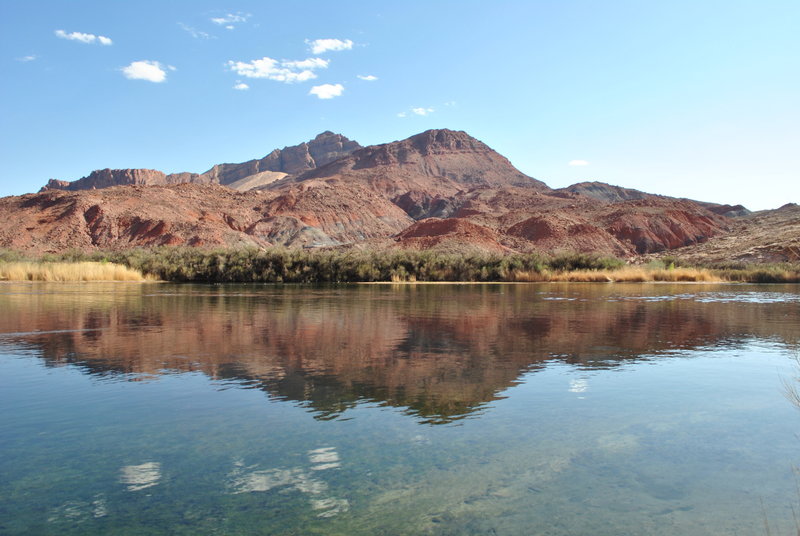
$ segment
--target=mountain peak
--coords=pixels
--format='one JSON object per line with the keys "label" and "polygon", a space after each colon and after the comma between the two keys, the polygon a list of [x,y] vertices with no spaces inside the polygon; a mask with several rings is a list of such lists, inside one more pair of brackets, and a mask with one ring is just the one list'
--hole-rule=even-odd
{"label": "mountain peak", "polygon": [[335,133],[329,130],[327,130],[318,134],[312,141],[314,141],[330,137],[337,137],[344,138],[344,136],[340,134]]}
{"label": "mountain peak", "polygon": [[399,141],[361,148],[344,157],[300,175],[298,181],[336,177],[366,184],[392,197],[402,196],[411,191],[422,192],[430,196],[446,196],[471,189],[514,186],[550,191],[545,184],[520,172],[504,157],[483,143],[465,132],[446,129],[431,129]]}
{"label": "mountain peak", "polygon": [[431,129],[410,137],[407,141],[424,154],[431,152],[452,151],[476,151],[481,152],[491,150],[483,143],[463,131],[457,131],[446,129]]}

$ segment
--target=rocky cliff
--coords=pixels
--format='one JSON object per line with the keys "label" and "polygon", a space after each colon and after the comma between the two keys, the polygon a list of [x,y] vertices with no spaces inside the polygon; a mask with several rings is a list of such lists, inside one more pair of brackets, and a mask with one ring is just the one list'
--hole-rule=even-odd
{"label": "rocky cliff", "polygon": [[326,130],[311,141],[280,150],[276,149],[262,159],[252,160],[238,164],[222,164],[216,165],[201,175],[208,178],[209,182],[227,185],[251,176],[264,172],[275,172],[287,175],[295,175],[312,170],[348,155],[361,147],[358,143],[338,134]]}

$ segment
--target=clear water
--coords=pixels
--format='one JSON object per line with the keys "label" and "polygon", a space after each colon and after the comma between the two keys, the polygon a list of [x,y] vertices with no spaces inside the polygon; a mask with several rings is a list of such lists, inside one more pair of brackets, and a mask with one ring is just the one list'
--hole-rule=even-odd
{"label": "clear water", "polygon": [[291,287],[141,284],[3,284],[0,291],[0,534],[34,534],[256,534],[709,535],[795,534],[800,498],[795,470],[800,464],[800,410],[791,400],[799,383],[800,290],[795,286],[623,284],[435,285]]}

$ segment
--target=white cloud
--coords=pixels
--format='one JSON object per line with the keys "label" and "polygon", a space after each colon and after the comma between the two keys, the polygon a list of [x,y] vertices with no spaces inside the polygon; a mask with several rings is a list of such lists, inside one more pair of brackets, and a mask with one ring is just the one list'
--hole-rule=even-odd
{"label": "white cloud", "polygon": [[357,79],[358,78],[365,81],[373,81],[378,80],[378,77],[377,77],[373,75],[357,75]]}
{"label": "white cloud", "polygon": [[101,45],[108,46],[113,44],[112,40],[108,37],[78,32],[74,32],[68,33],[63,30],[57,30],[54,32],[57,37],[64,39],[78,41],[87,44],[92,44],[98,41]]}
{"label": "white cloud", "polygon": [[330,99],[342,95],[344,90],[344,86],[340,84],[323,84],[321,85],[312,87],[308,94],[312,95],[316,95],[320,99]]}
{"label": "white cloud", "polygon": [[315,40],[306,40],[307,45],[308,43],[310,49],[313,54],[321,54],[328,51],[339,51],[352,49],[354,42],[348,39],[344,40],[336,39],[317,39]]}
{"label": "white cloud", "polygon": [[327,68],[329,64],[329,60],[325,60],[320,58],[310,58],[305,60],[281,61],[282,66],[291,69],[312,70],[320,68]]}
{"label": "white cloud", "polygon": [[314,70],[328,67],[328,61],[318,58],[312,58],[297,61],[277,60],[267,57],[249,62],[240,62],[228,61],[228,67],[242,77],[253,78],[263,78],[288,83],[301,82],[316,78]]}
{"label": "white cloud", "polygon": [[397,117],[402,118],[404,118],[408,115],[404,112],[401,112],[397,114]]}
{"label": "white cloud", "polygon": [[417,115],[424,116],[429,115],[427,114],[432,113],[436,110],[432,108],[416,107],[418,108],[413,108],[412,107],[411,112]]}
{"label": "white cloud", "polygon": [[589,165],[589,162],[584,160],[573,160],[568,163],[569,166],[585,166]]}
{"label": "white cloud", "polygon": [[223,26],[227,29],[231,30],[235,28],[234,23],[245,23],[249,19],[251,15],[239,12],[235,14],[229,13],[224,16],[220,17],[215,17],[210,19],[212,22],[218,25]]}
{"label": "white cloud", "polygon": [[210,39],[214,37],[206,32],[200,31],[193,27],[187,25],[179,21],[178,25],[185,31],[190,34],[193,38],[200,39]]}
{"label": "white cloud", "polygon": [[[156,61],[143,60],[133,62],[129,65],[121,69],[124,76],[129,79],[142,80],[158,83],[165,81],[167,74],[162,65]],[[169,70],[175,70],[175,68],[170,66]]]}
{"label": "white cloud", "polygon": [[234,89],[239,90],[247,90],[249,89],[249,85],[240,81],[236,81],[238,82],[233,86]]}
{"label": "white cloud", "polygon": [[29,55],[17,58],[16,57],[16,61],[23,62],[27,62],[34,61],[39,58],[38,57],[37,55]]}

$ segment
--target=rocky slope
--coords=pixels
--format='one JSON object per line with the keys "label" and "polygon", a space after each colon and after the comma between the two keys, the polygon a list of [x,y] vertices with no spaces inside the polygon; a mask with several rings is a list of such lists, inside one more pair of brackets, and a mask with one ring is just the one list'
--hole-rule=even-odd
{"label": "rocky slope", "polygon": [[217,185],[180,184],[165,186],[132,186],[73,192],[56,190],[0,199],[0,213],[13,216],[0,229],[0,246],[22,251],[55,252],[71,249],[116,249],[169,245],[246,247],[267,247],[273,245],[306,246],[334,245],[396,234],[413,222],[402,210],[389,202],[368,193],[349,190],[311,192],[307,194],[290,191],[282,194],[257,194],[237,192]]}
{"label": "rocky slope", "polygon": [[[601,183],[583,183],[557,191],[519,171],[504,157],[463,131],[430,130],[401,141],[361,148],[345,137],[327,132],[308,143],[274,152],[261,160],[216,166],[206,174],[165,174],[152,170],[102,170],[80,180],[36,194],[0,199],[0,212],[9,216],[0,233],[0,247],[40,251],[186,244],[193,246],[226,245],[309,247],[364,244],[376,248],[427,248],[505,252],[591,252],[629,257],[697,244],[728,231],[732,222],[719,205],[653,195]],[[129,186],[109,187],[119,181]]]}
{"label": "rocky slope", "polygon": [[679,249],[669,253],[689,262],[702,263],[726,263],[730,262],[765,263],[800,262],[800,206],[791,203],[774,210],[761,211],[734,219],[730,232],[712,238],[706,242],[689,247]]}

